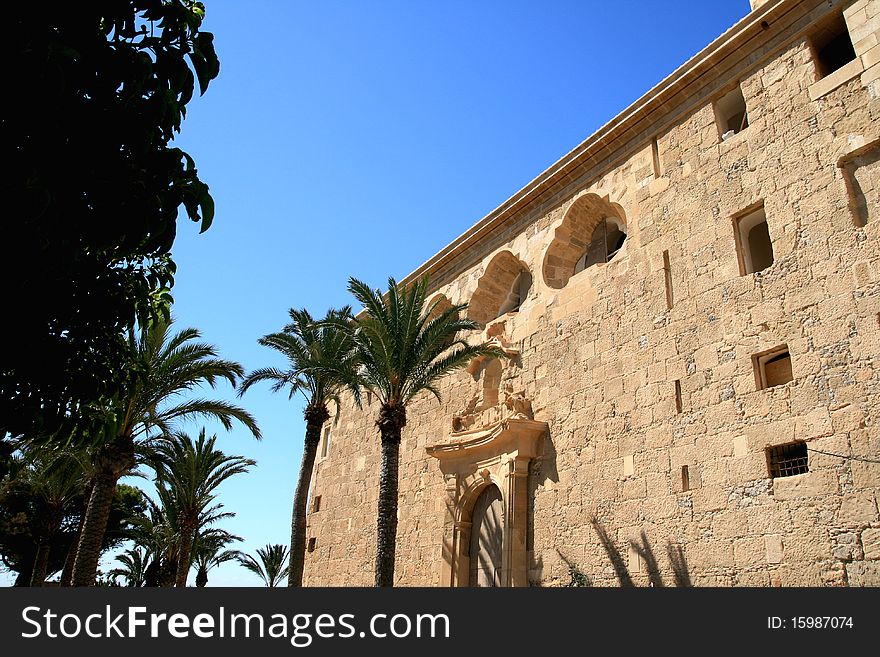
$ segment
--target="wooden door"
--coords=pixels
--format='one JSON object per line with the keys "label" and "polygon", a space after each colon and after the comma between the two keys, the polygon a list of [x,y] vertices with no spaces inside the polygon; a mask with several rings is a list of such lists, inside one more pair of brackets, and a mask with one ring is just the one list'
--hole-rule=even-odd
{"label": "wooden door", "polygon": [[481,587],[500,586],[502,558],[503,520],[503,502],[501,493],[497,486],[491,484],[480,494],[473,509],[470,545],[470,565],[469,580],[470,586]]}

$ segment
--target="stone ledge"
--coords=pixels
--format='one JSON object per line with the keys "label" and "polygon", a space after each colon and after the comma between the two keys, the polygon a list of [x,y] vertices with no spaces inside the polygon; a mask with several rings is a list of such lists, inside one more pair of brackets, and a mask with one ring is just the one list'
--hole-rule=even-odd
{"label": "stone ledge", "polygon": [[857,58],[825,77],[812,84],[808,89],[809,94],[811,101],[816,101],[836,89],[863,72],[864,68],[861,58]]}

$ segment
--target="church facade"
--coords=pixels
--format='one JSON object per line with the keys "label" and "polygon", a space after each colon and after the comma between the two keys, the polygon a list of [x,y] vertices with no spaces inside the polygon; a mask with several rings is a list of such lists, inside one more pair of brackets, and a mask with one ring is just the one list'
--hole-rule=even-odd
{"label": "church facade", "polygon": [[[753,0],[751,13],[408,277],[431,276],[433,303],[469,303],[466,314],[485,328],[467,339],[494,343],[506,351],[505,359],[478,359],[441,383],[442,403],[427,395],[411,404],[401,446],[396,584],[404,586],[561,586],[576,581],[597,586],[880,586],[880,0]],[[379,455],[375,400],[359,409],[345,402],[338,423],[325,427],[312,482],[304,584],[316,586],[373,585]]]}

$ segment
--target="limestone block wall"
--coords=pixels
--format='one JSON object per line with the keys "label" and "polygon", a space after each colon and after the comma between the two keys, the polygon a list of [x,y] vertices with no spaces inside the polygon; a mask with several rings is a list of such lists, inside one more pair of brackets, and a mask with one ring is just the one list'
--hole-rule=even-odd
{"label": "limestone block wall", "polygon": [[[595,585],[880,585],[880,197],[879,0],[850,3],[801,2],[804,15],[769,45],[688,100],[688,110],[664,131],[633,142],[609,168],[577,178],[446,266],[437,292],[453,303],[473,302],[468,312],[483,323],[493,317],[518,268],[528,269],[532,284],[517,310],[503,316],[503,334],[521,353],[501,366],[501,390],[522,391],[549,432],[529,470],[528,580],[541,587],[567,584],[571,562]],[[373,585],[379,454],[375,400],[359,409],[346,400],[327,456],[317,462],[311,495],[322,497],[319,511],[310,514],[305,579],[307,585]],[[411,405],[401,448],[400,501],[396,575],[398,585],[437,586],[442,568],[445,483],[436,462],[424,448],[451,435],[452,421],[484,387],[482,376],[461,372],[442,382],[442,403],[427,395]],[[842,10],[858,62],[830,81],[818,77],[810,28]],[[773,264],[758,273],[742,273],[736,222],[746,211],[763,207],[773,251]],[[569,261],[590,244],[590,232],[602,214],[618,218],[628,237],[611,261],[572,274]],[[738,83],[746,103],[749,126],[726,140],[720,136],[713,102]],[[809,472],[788,477],[770,477],[767,448],[805,440]],[[790,353],[792,381],[759,390],[755,356],[784,346]]]}

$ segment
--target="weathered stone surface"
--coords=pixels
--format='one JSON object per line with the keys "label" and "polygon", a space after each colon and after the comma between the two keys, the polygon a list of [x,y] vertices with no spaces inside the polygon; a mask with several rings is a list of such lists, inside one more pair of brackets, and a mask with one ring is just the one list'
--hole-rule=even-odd
{"label": "weathered stone surface", "polygon": [[845,494],[842,500],[838,516],[838,524],[843,526],[856,525],[866,525],[876,521],[878,517],[875,496],[873,491],[862,491],[854,493]]}
{"label": "weathered stone surface", "polygon": [[783,561],[783,544],[781,536],[777,535],[765,536],[765,550],[767,563],[772,564],[777,564]]}
{"label": "weathered stone surface", "polygon": [[[443,402],[422,394],[409,405],[400,456],[400,518],[397,537],[397,584],[431,586],[448,582],[451,569],[467,570],[467,549],[461,543],[472,521],[466,501],[487,481],[502,482],[512,523],[508,536],[517,547],[517,580],[544,586],[564,585],[570,575],[558,552],[571,557],[596,586],[620,585],[613,563],[624,564],[638,585],[647,584],[650,551],[667,585],[684,569],[696,586],[880,586],[879,439],[875,424],[880,412],[880,63],[876,62],[880,20],[877,0],[844,14],[864,72],[846,79],[818,80],[809,41],[814,26],[839,5],[818,0],[784,1],[814,24],[782,18],[737,36],[725,35],[713,47],[726,67],[704,69],[682,95],[671,89],[620,115],[626,128],[587,141],[427,264],[434,290],[450,303],[470,303],[469,313],[487,327],[466,337],[470,341],[500,340],[517,354],[509,361],[457,373],[438,384]],[[346,396],[329,453],[316,464],[311,494],[322,496],[321,511],[309,515],[308,535],[317,547],[306,555],[305,582],[310,585],[372,585],[379,462],[375,399],[360,410]],[[425,449],[452,440],[454,418],[480,430],[517,412],[548,424],[536,454],[524,457],[507,445],[475,461],[433,458]],[[774,261],[751,274],[738,220],[763,206]],[[748,127],[722,140],[716,100],[739,82],[748,114]],[[806,440],[808,473],[772,477],[766,449]],[[793,380],[762,389],[758,355],[788,349]],[[601,259],[608,227],[627,233],[621,247],[607,262]],[[523,269],[531,272],[531,287],[513,289],[513,282]]]}
{"label": "weathered stone surface", "polygon": [[865,529],[861,535],[861,541],[865,559],[874,560],[880,559],[880,529]]}
{"label": "weathered stone surface", "polygon": [[854,562],[846,565],[846,570],[849,586],[865,587],[869,586],[871,587],[880,586],[880,562],[874,561],[867,561],[863,562]]}
{"label": "weathered stone surface", "polygon": [[837,492],[837,475],[832,471],[820,471],[774,479],[773,484],[773,495],[778,500],[795,500],[803,498],[823,496]]}

